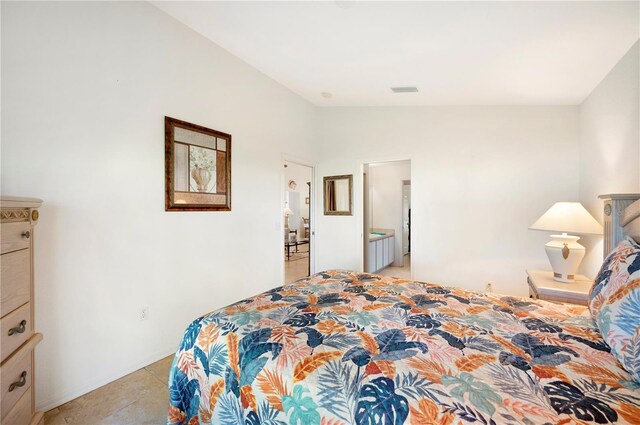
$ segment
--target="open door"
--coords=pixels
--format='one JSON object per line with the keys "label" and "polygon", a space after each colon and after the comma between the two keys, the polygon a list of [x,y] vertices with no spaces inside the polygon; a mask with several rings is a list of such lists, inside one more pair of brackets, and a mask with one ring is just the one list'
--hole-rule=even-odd
{"label": "open door", "polygon": [[411,279],[410,244],[410,202],[411,188],[410,184],[411,168],[411,160],[400,160],[363,164],[363,269],[367,272],[407,279]]}
{"label": "open door", "polygon": [[284,161],[284,204],[282,208],[284,219],[283,239],[284,259],[284,283],[288,283],[310,275],[313,269],[312,261],[313,239],[313,198],[312,194],[313,180],[313,167],[291,161]]}

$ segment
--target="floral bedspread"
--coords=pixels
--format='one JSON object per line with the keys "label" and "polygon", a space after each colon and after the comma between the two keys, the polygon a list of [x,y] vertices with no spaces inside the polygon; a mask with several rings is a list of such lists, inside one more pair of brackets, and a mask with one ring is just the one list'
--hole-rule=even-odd
{"label": "floral bedspread", "polygon": [[178,350],[169,377],[170,403],[167,424],[264,424],[337,425],[344,424],[445,424],[640,423],[640,387],[618,364],[603,341],[586,307],[563,305],[503,296],[482,295],[459,289],[359,273],[329,270],[237,303],[197,319],[188,327]]}

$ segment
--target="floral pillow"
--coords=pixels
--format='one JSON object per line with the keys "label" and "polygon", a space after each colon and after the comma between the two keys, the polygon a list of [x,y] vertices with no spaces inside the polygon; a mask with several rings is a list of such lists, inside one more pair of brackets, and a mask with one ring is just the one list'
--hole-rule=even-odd
{"label": "floral pillow", "polygon": [[618,245],[615,250],[607,256],[591,290],[589,301],[589,309],[605,341],[624,368],[633,376],[636,381],[640,382],[640,246],[628,237]]}

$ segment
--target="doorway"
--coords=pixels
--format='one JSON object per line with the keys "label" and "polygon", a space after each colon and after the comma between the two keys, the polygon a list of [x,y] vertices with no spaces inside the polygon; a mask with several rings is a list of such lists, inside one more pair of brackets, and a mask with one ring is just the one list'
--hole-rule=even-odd
{"label": "doorway", "polygon": [[403,205],[402,209],[403,219],[403,227],[402,241],[403,250],[402,248],[403,255],[410,255],[411,249],[411,181],[406,179],[403,183]]}
{"label": "doorway", "polygon": [[363,248],[364,253],[363,264],[366,272],[379,274],[404,279],[411,279],[411,260],[410,256],[411,242],[411,160],[403,160],[363,164],[363,209],[364,213],[363,222]]}
{"label": "doorway", "polygon": [[311,166],[290,161],[284,161],[284,200],[283,211],[284,221],[283,238],[284,260],[284,283],[289,283],[310,275],[312,267],[311,261],[312,255],[312,233],[313,199],[312,192],[313,170]]}

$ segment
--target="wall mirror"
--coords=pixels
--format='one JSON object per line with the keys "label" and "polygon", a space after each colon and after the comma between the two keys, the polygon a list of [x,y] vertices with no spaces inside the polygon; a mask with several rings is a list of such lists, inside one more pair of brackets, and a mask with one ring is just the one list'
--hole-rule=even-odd
{"label": "wall mirror", "polygon": [[339,176],[330,176],[324,177],[324,215],[352,215],[353,179],[353,175],[343,175]]}

